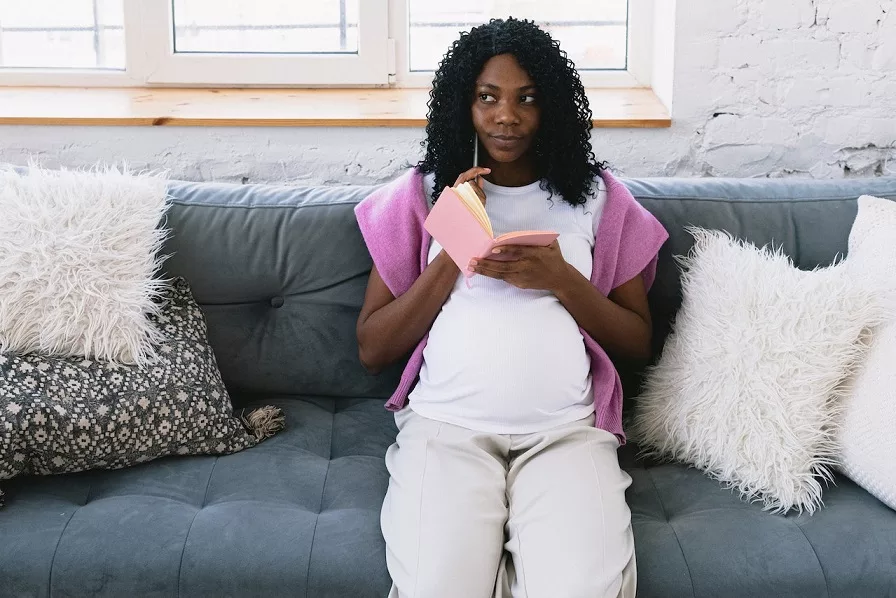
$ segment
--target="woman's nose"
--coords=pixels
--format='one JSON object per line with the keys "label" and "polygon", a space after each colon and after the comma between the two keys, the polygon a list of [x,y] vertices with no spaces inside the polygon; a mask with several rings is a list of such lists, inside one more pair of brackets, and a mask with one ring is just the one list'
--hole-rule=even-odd
{"label": "woman's nose", "polygon": [[514,103],[507,101],[502,101],[498,104],[496,116],[496,123],[502,125],[514,125],[519,124],[519,116]]}

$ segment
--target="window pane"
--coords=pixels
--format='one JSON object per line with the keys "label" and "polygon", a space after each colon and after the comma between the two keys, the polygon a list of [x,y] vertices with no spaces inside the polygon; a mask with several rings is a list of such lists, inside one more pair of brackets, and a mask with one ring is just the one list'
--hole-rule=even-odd
{"label": "window pane", "polygon": [[173,0],[175,31],[175,49],[179,52],[228,53],[358,53],[358,24],[359,0],[212,0]]}
{"label": "window pane", "polygon": [[453,0],[449,3],[442,0],[409,0],[409,58],[411,71],[434,71],[451,42],[458,38],[459,33],[494,18],[514,17],[531,19],[552,34],[580,70],[625,69],[627,64],[627,0],[590,0],[586,3],[579,0]]}
{"label": "window pane", "polygon": [[53,68],[124,69],[125,59],[122,0],[0,0],[0,67]]}

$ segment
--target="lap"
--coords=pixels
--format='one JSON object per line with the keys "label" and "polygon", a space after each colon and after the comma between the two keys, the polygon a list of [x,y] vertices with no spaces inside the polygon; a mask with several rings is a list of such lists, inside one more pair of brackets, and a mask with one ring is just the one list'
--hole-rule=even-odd
{"label": "lap", "polygon": [[[616,436],[579,422],[534,434],[506,436],[478,432],[424,418],[407,409],[396,415],[400,433],[385,457],[391,478],[382,513],[382,527],[387,546],[387,563],[394,582],[393,596],[463,596],[488,598],[493,595],[523,597],[634,596],[634,553],[629,510],[624,498],[631,478],[618,467]],[[499,566],[505,556],[506,568]]]}

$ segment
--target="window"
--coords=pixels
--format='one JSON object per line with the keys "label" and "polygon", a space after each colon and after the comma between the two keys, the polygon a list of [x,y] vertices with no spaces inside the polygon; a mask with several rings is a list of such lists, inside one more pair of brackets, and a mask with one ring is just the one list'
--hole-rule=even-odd
{"label": "window", "polygon": [[463,31],[492,18],[510,15],[532,19],[552,33],[576,64],[588,86],[648,86],[652,45],[652,0],[316,0],[0,0],[0,84],[228,86],[389,86],[426,87],[448,45]]}
{"label": "window", "polygon": [[249,3],[238,0],[173,0],[174,52],[182,53],[354,53],[358,51],[359,0],[320,2],[283,2]]}
{"label": "window", "polygon": [[11,68],[110,69],[124,70],[125,64],[124,35],[122,5],[120,0],[0,0],[0,66]]}
{"label": "window", "polygon": [[558,41],[580,70],[625,70],[627,54],[627,0],[548,0],[505,2],[483,2],[479,0],[456,0],[450,3],[427,0],[408,0],[408,36],[407,51],[409,72],[433,72],[446,49],[458,36],[459,32],[489,20],[507,14],[536,21]]}

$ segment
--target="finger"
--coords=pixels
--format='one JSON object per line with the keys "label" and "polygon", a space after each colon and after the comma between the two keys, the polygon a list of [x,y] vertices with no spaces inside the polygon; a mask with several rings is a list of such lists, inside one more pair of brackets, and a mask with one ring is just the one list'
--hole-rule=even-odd
{"label": "finger", "polygon": [[473,272],[490,278],[499,280],[503,280],[511,274],[508,273],[500,272],[496,272],[484,270],[474,269]]}
{"label": "finger", "polygon": [[530,246],[514,245],[502,245],[492,250],[492,255],[501,256],[502,261],[511,260],[519,260],[530,256],[534,254],[536,250],[540,248]]}
{"label": "finger", "polygon": [[482,273],[486,272],[493,273],[504,273],[517,272],[523,269],[520,263],[515,261],[497,261],[485,259],[483,260],[474,260],[470,262],[474,272]]}
{"label": "finger", "polygon": [[491,173],[491,169],[484,167],[474,167],[460,174],[455,182],[454,186],[457,186],[461,184],[475,179],[480,176]]}

